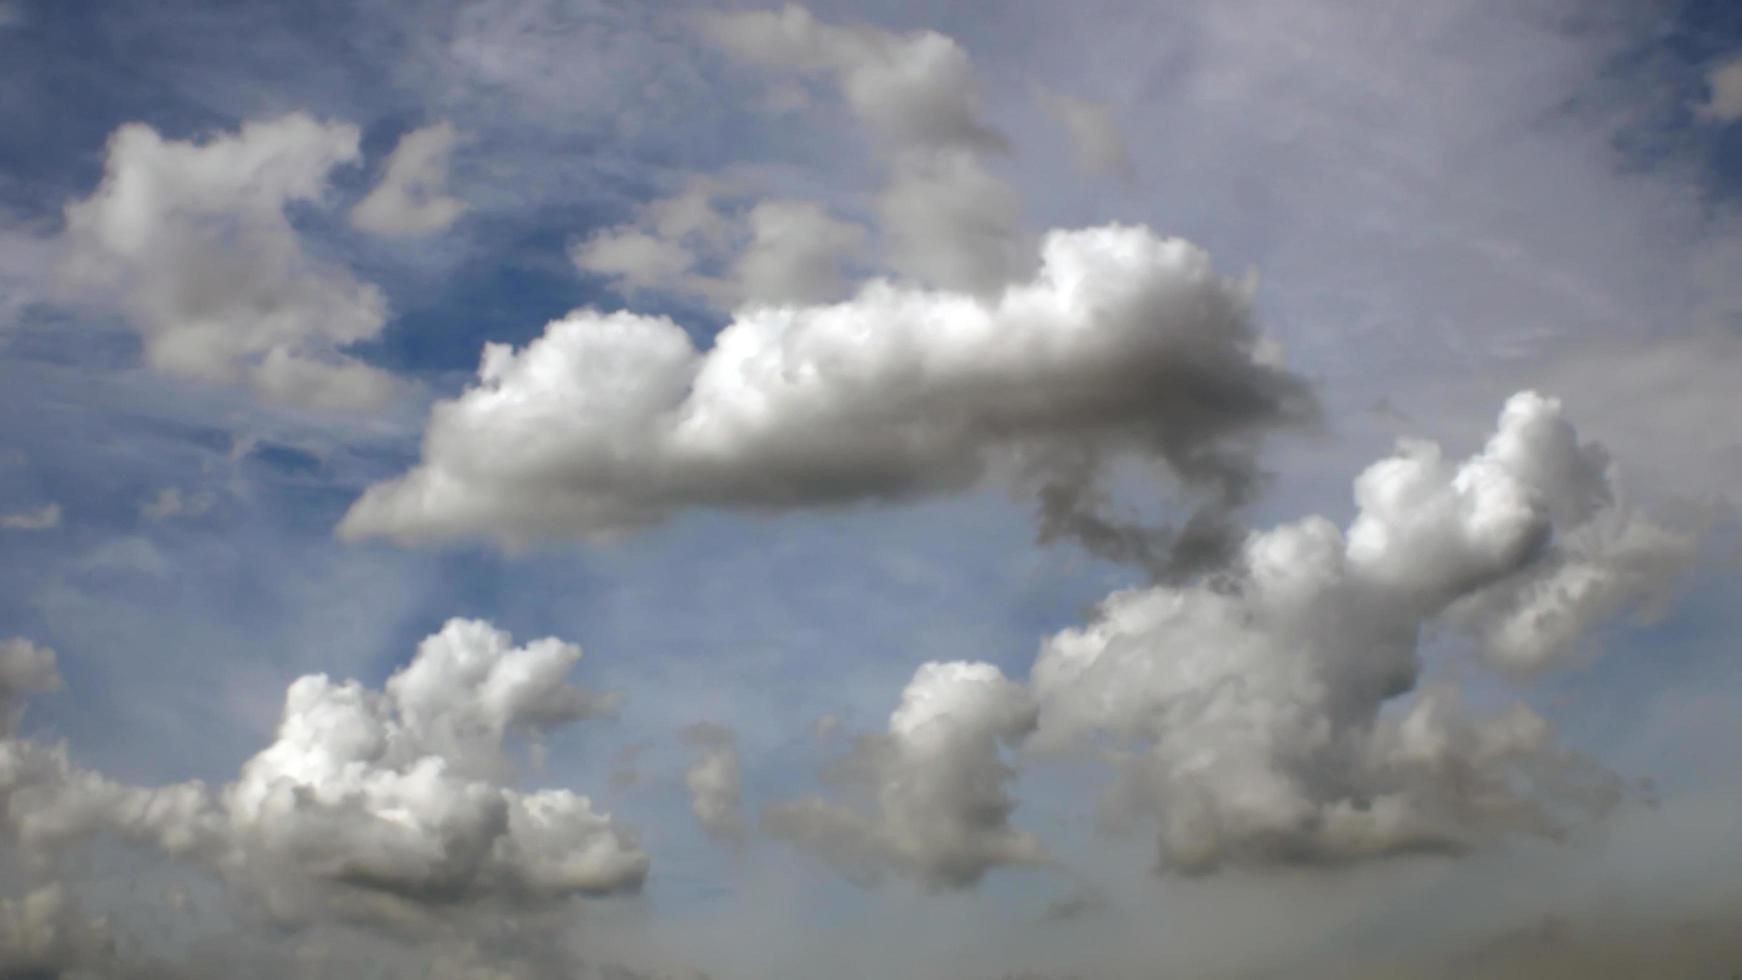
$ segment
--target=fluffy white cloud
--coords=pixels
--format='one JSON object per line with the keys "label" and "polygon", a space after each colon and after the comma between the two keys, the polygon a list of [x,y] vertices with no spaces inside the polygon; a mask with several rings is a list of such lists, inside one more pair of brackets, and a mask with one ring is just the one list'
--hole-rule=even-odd
{"label": "fluffy white cloud", "polygon": [[[1244,498],[1256,473],[1251,450],[1266,430],[1310,416],[1312,399],[1304,383],[1275,366],[1248,317],[1251,284],[1217,277],[1202,249],[1137,228],[1117,226],[1050,234],[1039,275],[992,300],[873,282],[852,300],[831,306],[745,309],[700,353],[680,327],[665,318],[577,310],[523,349],[487,345],[475,387],[432,410],[420,463],[403,477],[367,489],[338,528],[348,538],[385,534],[403,542],[486,535],[512,547],[556,537],[597,537],[648,525],[690,506],[771,509],[899,499],[966,488],[996,466],[1046,485],[1085,486],[1106,458],[1122,453],[1167,466],[1183,481],[1226,503]],[[1072,507],[1093,504],[1092,493],[1063,494]]]}
{"label": "fluffy white cloud", "polygon": [[708,14],[701,19],[708,34],[725,51],[743,61],[775,72],[830,76],[889,164],[891,180],[879,203],[892,267],[917,281],[989,294],[1032,268],[1032,243],[1020,232],[1020,200],[1015,191],[985,167],[984,155],[1007,147],[1004,138],[983,119],[969,57],[952,38],[930,31],[897,34],[863,25],[845,27],[821,22],[800,6],[789,5],[780,10]]}
{"label": "fluffy white cloud", "polygon": [[1111,595],[1090,625],[1062,632],[1046,642],[1031,681],[1041,709],[1035,748],[1057,748],[1098,733],[1118,738],[1122,808],[1160,819],[1160,865],[1182,873],[1204,873],[1228,863],[1340,862],[1410,851],[1460,851],[1496,834],[1517,830],[1551,834],[1582,812],[1599,811],[1619,798],[1619,780],[1555,744],[1547,722],[1523,704],[1478,716],[1463,710],[1453,689],[1419,690],[1418,642],[1435,623],[1474,627],[1490,656],[1502,666],[1538,668],[1561,656],[1597,620],[1652,596],[1686,556],[1686,543],[1617,507],[1602,450],[1580,442],[1555,401],[1525,392],[1508,401],[1497,431],[1480,453],[1453,465],[1430,443],[1408,442],[1355,480],[1358,514],[1346,532],[1316,516],[1249,536],[1238,575],[1222,580],[1126,591]]}
{"label": "fluffy white cloud", "polygon": [[104,833],[193,860],[264,902],[276,915],[295,920],[327,910],[404,922],[426,910],[487,901],[523,906],[550,904],[575,895],[599,895],[639,888],[650,862],[630,837],[584,797],[563,789],[517,791],[506,745],[512,734],[532,737],[614,707],[614,699],[588,693],[563,680],[580,655],[578,647],[550,638],[515,647],[508,635],[482,622],[454,620],[423,642],[411,663],[394,674],[380,692],[314,675],[299,678],[288,690],[276,740],[245,763],[236,780],[214,795],[198,782],[150,788],[128,786],[70,764],[64,744],[51,745],[15,735],[23,694],[57,685],[51,653],[16,639],[0,647],[0,718],[9,726],[0,744],[0,828],[41,871],[72,846]]}
{"label": "fluffy white cloud", "polygon": [[461,136],[451,123],[443,121],[404,134],[387,159],[384,171],[378,183],[350,212],[354,227],[376,235],[399,237],[412,237],[428,235],[445,229],[466,211],[467,203],[447,193],[450,157]]}
{"label": "fluffy white cloud", "polygon": [[693,295],[725,309],[750,304],[798,304],[835,300],[846,294],[842,265],[862,249],[866,235],[862,226],[836,218],[816,203],[778,198],[747,203],[719,181],[695,178],[677,195],[645,205],[635,222],[604,229],[570,247],[570,257],[578,268],[612,278],[620,290],[630,295],[643,290],[666,290]]}
{"label": "fluffy white cloud", "polygon": [[166,140],[144,123],[123,125],[109,137],[103,180],[91,196],[67,205],[63,274],[82,297],[113,302],[143,339],[146,361],[158,371],[199,380],[246,384],[264,399],[287,404],[359,409],[377,404],[391,391],[388,377],[342,353],[347,345],[376,336],[385,321],[385,302],[378,288],[357,282],[346,270],[305,255],[285,208],[322,199],[332,169],[358,160],[358,129],[345,123],[322,123],[302,113],[295,113],[201,142]]}
{"label": "fluffy white cloud", "polygon": [[1015,771],[1001,758],[1001,747],[1016,743],[1035,726],[1035,708],[1025,689],[988,663],[936,662],[923,665],[903,692],[900,704],[890,717],[887,733],[862,740],[854,761],[864,784],[874,789],[875,815],[818,797],[770,806],[762,819],[767,830],[869,882],[889,867],[936,889],[971,887],[995,866],[1040,862],[1045,856],[1037,839],[1010,826],[1008,817],[1016,805],[1004,788]]}
{"label": "fluffy white cloud", "polygon": [[536,734],[597,712],[610,702],[565,684],[562,678],[581,655],[578,647],[550,638],[514,648],[508,635],[483,622],[454,620],[421,644],[414,661],[393,675],[380,693],[317,675],[301,678],[289,688],[277,740],[246,763],[238,779],[222,794],[234,849],[225,862],[270,892],[286,869],[328,884],[427,905],[495,898],[533,902],[638,888],[649,860],[609,818],[595,811],[588,799],[566,790],[516,791],[505,784],[513,772],[503,746],[510,732]]}
{"label": "fluffy white cloud", "polygon": [[1729,122],[1742,118],[1742,57],[1734,57],[1712,67],[1705,76],[1710,91],[1707,100],[1696,108],[1702,117],[1719,122]]}
{"label": "fluffy white cloud", "polygon": [[62,509],[58,502],[49,502],[36,509],[0,514],[0,529],[31,531],[48,530],[60,526],[63,514]]}
{"label": "fluffy white cloud", "polygon": [[741,796],[740,754],[735,733],[725,726],[711,723],[699,723],[686,729],[683,734],[684,741],[697,751],[699,757],[685,770],[684,783],[690,794],[692,811],[705,830],[718,840],[733,845],[742,844],[746,831]]}
{"label": "fluffy white cloud", "polygon": [[1041,92],[1040,97],[1041,106],[1066,132],[1077,165],[1086,173],[1130,181],[1135,175],[1123,135],[1108,106],[1103,103],[1051,92]]}

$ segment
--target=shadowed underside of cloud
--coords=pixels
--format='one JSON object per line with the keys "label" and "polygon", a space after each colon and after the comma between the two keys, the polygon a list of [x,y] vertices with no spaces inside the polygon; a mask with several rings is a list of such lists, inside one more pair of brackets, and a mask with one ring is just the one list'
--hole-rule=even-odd
{"label": "shadowed underside of cloud", "polygon": [[583,797],[559,788],[527,792],[511,788],[515,768],[505,751],[510,735],[534,736],[614,708],[615,698],[587,693],[563,681],[581,651],[554,638],[513,647],[508,635],[481,622],[454,620],[421,644],[416,657],[378,691],[312,674],[293,683],[287,693],[276,741],[246,762],[236,780],[215,794],[198,782],[151,788],[126,786],[70,763],[65,748],[18,735],[24,695],[57,685],[52,653],[17,639],[0,648],[0,719],[9,725],[0,741],[0,830],[17,843],[37,874],[47,874],[66,851],[98,835],[119,836],[204,867],[287,923],[333,914],[403,925],[450,907],[491,904],[531,910],[577,896],[636,890],[645,876],[649,861],[629,836]]}
{"label": "shadowed underside of cloud", "polygon": [[1122,533],[1107,519],[1091,519],[1105,463],[1124,456],[1162,467],[1217,510],[1246,501],[1257,479],[1256,448],[1264,433],[1312,418],[1314,402],[1305,383],[1278,367],[1249,318],[1250,284],[1215,276],[1202,249],[1137,228],[1114,226],[1050,234],[1038,276],[991,299],[873,282],[850,301],[824,306],[743,309],[703,353],[676,324],[664,318],[576,311],[522,350],[489,344],[474,387],[431,411],[420,464],[396,480],[370,487],[339,524],[342,537],[388,536],[405,543],[484,536],[512,548],[551,538],[601,538],[657,523],[689,507],[767,511],[905,499],[966,489],[994,470],[1039,488],[1051,528],[1105,549]]}

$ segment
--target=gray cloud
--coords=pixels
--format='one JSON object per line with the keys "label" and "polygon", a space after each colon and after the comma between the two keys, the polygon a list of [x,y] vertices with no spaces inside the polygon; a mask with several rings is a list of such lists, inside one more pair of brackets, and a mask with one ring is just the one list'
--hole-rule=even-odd
{"label": "gray cloud", "polygon": [[449,159],[461,136],[451,123],[443,121],[404,134],[386,160],[383,172],[375,187],[353,207],[350,215],[353,226],[372,234],[394,237],[413,237],[429,235],[447,228],[467,210],[466,202],[447,193]]}
{"label": "gray cloud", "polygon": [[618,289],[631,296],[649,289],[686,293],[727,309],[746,304],[809,304],[839,299],[847,293],[841,267],[862,250],[866,234],[861,226],[835,217],[817,203],[787,199],[767,199],[751,202],[725,182],[700,177],[690,181],[679,194],[643,205],[636,221],[597,232],[570,247],[570,259],[582,270],[610,277]]}
{"label": "gray cloud", "polygon": [[1709,91],[1707,99],[1696,107],[1697,113],[1703,118],[1720,123],[1726,123],[1742,118],[1742,55],[1713,65],[1706,74],[1706,80]]}
{"label": "gray cloud", "polygon": [[103,918],[86,915],[57,883],[36,888],[16,898],[0,897],[0,976],[12,980],[57,980],[62,977],[114,976],[123,969],[109,923]]}
{"label": "gray cloud", "polygon": [[1032,679],[1041,714],[1033,750],[1057,749],[1098,734],[1114,737],[1121,780],[1113,805],[1160,820],[1160,866],[1175,873],[1207,873],[1228,864],[1341,863],[1400,853],[1456,853],[1505,832],[1556,834],[1571,820],[1607,809],[1624,791],[1618,778],[1555,743],[1548,722],[1522,703],[1484,714],[1464,709],[1456,687],[1420,685],[1418,643],[1437,622],[1472,630],[1493,662],[1506,669],[1540,669],[1556,662],[1595,623],[1657,595],[1689,558],[1688,543],[1616,505],[1605,453],[1578,438],[1554,401],[1527,393],[1509,400],[1496,432],[1480,453],[1455,466],[1433,444],[1407,441],[1355,480],[1358,515],[1345,531],[1316,516],[1249,535],[1233,578],[1114,593],[1086,627],[1064,631],[1045,643]]}
{"label": "gray cloud", "polygon": [[876,797],[873,815],[820,797],[776,804],[764,811],[763,829],[825,859],[861,881],[875,882],[889,869],[908,875],[932,889],[965,888],[978,882],[991,867],[1042,862],[1045,856],[1037,839],[1008,825],[1015,804],[1004,788],[1015,772],[1001,758],[1000,747],[1020,741],[1034,726],[1035,709],[1024,690],[989,663],[933,663],[922,666],[904,691],[885,733],[861,740],[853,765],[858,778]]}
{"label": "gray cloud", "polygon": [[686,728],[682,735],[684,742],[698,753],[698,758],[685,770],[684,783],[690,794],[692,812],[705,830],[716,839],[733,846],[741,845],[747,836],[741,796],[741,764],[736,734],[727,726],[703,722]]}
{"label": "gray cloud", "polygon": [[50,530],[60,525],[63,515],[60,503],[52,501],[34,509],[0,514],[0,529],[28,531]]}
{"label": "gray cloud", "polygon": [[984,120],[969,57],[953,39],[931,31],[897,34],[866,25],[842,26],[824,23],[794,4],[780,10],[706,14],[700,19],[707,35],[732,56],[775,72],[829,76],[888,162],[890,181],[878,204],[892,268],[918,281],[990,295],[1009,281],[1028,274],[1033,262],[1032,244],[1020,231],[1020,196],[984,165],[986,154],[1007,148],[1006,139]]}
{"label": "gray cloud", "polygon": [[1108,106],[1104,103],[1043,90],[1039,95],[1040,105],[1064,130],[1070,142],[1073,156],[1079,168],[1088,174],[1130,181],[1136,176],[1123,135]]}
{"label": "gray cloud", "polygon": [[109,137],[103,181],[89,197],[67,205],[63,277],[82,299],[112,303],[143,338],[147,362],[158,371],[195,380],[245,384],[266,400],[287,404],[352,409],[379,405],[392,388],[387,376],[342,353],[347,345],[376,336],[385,322],[385,302],[378,288],[357,282],[346,270],[306,255],[284,209],[293,204],[320,201],[332,169],[359,160],[357,127],[295,113],[268,121],[245,123],[238,131],[199,142],[166,140],[150,127],[136,122],[120,127]]}

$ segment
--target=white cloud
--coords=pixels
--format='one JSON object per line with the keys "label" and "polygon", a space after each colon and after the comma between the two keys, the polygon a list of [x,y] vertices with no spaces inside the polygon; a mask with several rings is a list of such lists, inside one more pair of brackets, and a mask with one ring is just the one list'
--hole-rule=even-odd
{"label": "white cloud", "polygon": [[683,734],[684,741],[698,752],[698,758],[685,770],[684,783],[690,794],[692,811],[702,826],[710,835],[727,844],[738,845],[744,841],[746,832],[741,796],[740,756],[735,733],[726,726],[710,723],[699,723],[686,729]]}
{"label": "white cloud", "polygon": [[887,868],[900,871],[937,890],[975,885],[993,866],[1039,863],[1045,855],[1037,839],[1008,825],[1015,804],[1004,788],[1015,772],[1001,757],[1001,746],[1015,744],[1033,728],[1036,710],[1025,689],[988,663],[936,662],[923,665],[904,691],[885,734],[861,740],[856,760],[863,782],[875,794],[876,812],[870,817],[849,806],[817,798],[773,805],[763,815],[766,830],[824,858],[864,881],[875,881]]}
{"label": "white cloud", "polygon": [[530,907],[639,888],[649,861],[623,829],[569,789],[511,789],[516,774],[505,745],[512,735],[532,737],[613,708],[616,699],[587,693],[563,681],[581,651],[554,638],[514,647],[508,635],[482,622],[454,620],[423,642],[412,662],[391,676],[381,692],[311,674],[289,686],[276,740],[245,763],[235,781],[214,794],[198,781],[152,788],[128,786],[70,764],[64,744],[50,745],[15,735],[23,694],[57,685],[52,654],[17,639],[0,647],[0,708],[9,727],[0,741],[0,828],[41,871],[74,846],[104,832],[197,862],[283,918],[297,921],[330,911],[367,920],[413,923],[425,912],[462,903],[495,902]]}
{"label": "white cloud", "polygon": [[58,502],[48,502],[37,509],[0,514],[0,529],[31,531],[48,530],[59,526],[63,516],[62,508]]}
{"label": "white cloud", "polygon": [[425,236],[446,229],[468,209],[465,202],[447,193],[450,155],[461,137],[451,122],[442,121],[404,134],[388,157],[380,182],[350,211],[353,226],[372,234],[395,237]]}
{"label": "white cloud", "polygon": [[689,507],[763,510],[906,498],[963,489],[997,468],[1043,484],[1091,482],[1104,458],[1124,453],[1167,467],[1186,484],[1223,503],[1240,502],[1254,481],[1253,445],[1267,430],[1311,415],[1311,398],[1302,382],[1273,365],[1247,315],[1251,285],[1213,275],[1207,255],[1187,242],[1117,226],[1051,234],[1038,277],[991,300],[874,282],[849,301],[831,306],[745,309],[700,353],[680,327],[665,318],[576,311],[522,350],[488,344],[476,386],[431,411],[422,461],[405,476],[367,489],[338,527],[348,539],[382,534],[403,542],[486,536],[512,548],[555,537],[603,537],[657,522]]}
{"label": "white cloud", "polygon": [[1710,91],[1706,100],[1695,108],[1702,118],[1718,122],[1729,122],[1742,118],[1742,57],[1733,57],[1710,68],[1705,78]]}
{"label": "white cloud", "polygon": [[1136,176],[1123,135],[1108,106],[1105,103],[1044,91],[1039,96],[1042,107],[1066,131],[1077,166],[1086,173],[1130,181]]}
{"label": "white cloud", "polygon": [[[1370,466],[1354,483],[1359,512],[1346,532],[1315,516],[1249,536],[1239,574],[1228,581],[1125,591],[1110,596],[1090,625],[1060,633],[1045,644],[1032,678],[1041,713],[1035,748],[1061,748],[1100,732],[1127,746],[1115,752],[1122,778],[1116,810],[1160,820],[1160,864],[1171,871],[1203,874],[1230,863],[1345,862],[1410,851],[1457,852],[1509,831],[1554,833],[1583,813],[1600,812],[1620,797],[1620,780],[1555,744],[1547,721],[1523,704],[1477,715],[1463,709],[1453,687],[1419,687],[1419,638],[1436,623],[1471,628],[1499,666],[1532,669],[1550,665],[1597,621],[1652,597],[1687,557],[1687,544],[1616,506],[1602,450],[1579,442],[1556,402],[1527,392],[1509,400],[1495,434],[1480,453],[1454,466],[1430,443],[1405,441],[1393,457]],[[1471,609],[1501,610],[1487,621]]]}
{"label": "white cloud", "polygon": [[109,137],[103,181],[91,196],[67,205],[64,276],[81,297],[112,301],[142,337],[147,364],[164,373],[205,381],[246,384],[266,400],[286,404],[355,409],[378,405],[392,389],[389,377],[342,353],[346,345],[376,336],[385,321],[385,302],[378,288],[357,282],[347,271],[306,255],[285,211],[288,205],[319,202],[333,168],[358,160],[358,130],[350,124],[321,122],[298,112],[271,121],[246,123],[236,132],[198,142],[166,140],[145,124],[124,124]]}

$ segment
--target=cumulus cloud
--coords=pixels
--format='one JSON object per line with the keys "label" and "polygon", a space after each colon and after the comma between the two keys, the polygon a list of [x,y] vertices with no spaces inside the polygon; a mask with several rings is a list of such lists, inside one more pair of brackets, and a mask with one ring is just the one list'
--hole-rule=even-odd
{"label": "cumulus cloud", "polygon": [[[506,748],[510,736],[537,737],[567,723],[613,710],[616,700],[571,686],[564,677],[580,657],[579,648],[549,637],[516,648],[507,634],[479,621],[453,620],[421,644],[413,661],[390,677],[381,692],[318,675],[304,676],[289,687],[275,741],[246,762],[235,780],[214,794],[198,781],[153,788],[128,786],[71,764],[65,746],[18,737],[12,726],[0,742],[0,829],[42,870],[67,849],[102,833],[139,843],[213,871],[283,919],[298,920],[328,912],[405,923],[426,912],[486,902],[517,908],[547,906],[571,897],[638,889],[650,862],[628,834],[582,796],[565,789],[518,790]],[[22,694],[56,685],[52,653],[15,639],[0,648],[0,706],[10,727],[22,715]]]}
{"label": "cumulus cloud", "polygon": [[1076,164],[1086,173],[1130,181],[1136,176],[1123,135],[1108,106],[1100,102],[1044,91],[1039,96],[1042,107],[1066,132]]}
{"label": "cumulus cloud", "polygon": [[36,509],[0,514],[0,529],[29,531],[48,530],[59,526],[63,517],[62,509],[58,502],[49,502]]}
{"label": "cumulus cloud", "polygon": [[855,782],[872,788],[876,808],[870,813],[817,797],[772,805],[763,814],[764,829],[836,865],[861,881],[875,881],[888,869],[910,876],[932,889],[964,888],[975,884],[994,866],[1039,863],[1045,856],[1036,838],[1009,826],[1009,815],[1016,805],[1004,788],[1015,772],[1001,757],[1001,747],[1019,742],[1035,724],[1035,708],[1024,688],[987,663],[937,662],[922,665],[903,692],[900,704],[889,719],[887,732],[863,739],[851,764]]}
{"label": "cumulus cloud", "polygon": [[1048,507],[1096,507],[1095,476],[1109,459],[1127,455],[1164,468],[1219,507],[1245,500],[1258,478],[1253,450],[1265,432],[1312,416],[1307,385],[1278,367],[1250,320],[1251,283],[1217,277],[1202,249],[1137,228],[1112,226],[1050,234],[1038,276],[992,299],[874,282],[843,304],[742,310],[704,353],[668,318],[574,311],[523,349],[488,344],[475,387],[432,410],[420,463],[404,476],[369,488],[344,517],[338,532],[349,539],[382,534],[406,543],[481,535],[513,547],[557,537],[602,537],[654,524],[685,508],[783,509],[909,498],[964,489],[995,469],[1034,485],[1075,487]]}
{"label": "cumulus cloud", "polygon": [[1493,663],[1536,670],[1553,662],[1600,619],[1656,595],[1687,556],[1686,543],[1618,506],[1604,452],[1578,439],[1556,401],[1526,392],[1509,400],[1492,439],[1472,458],[1453,464],[1430,442],[1406,442],[1354,481],[1358,514],[1346,531],[1317,516],[1249,535],[1236,574],[1215,581],[1131,590],[1109,596],[1092,623],[1051,637],[1036,662],[1031,683],[1041,711],[1034,749],[1056,749],[1095,735],[1113,737],[1121,778],[1114,809],[1157,818],[1162,869],[1204,874],[1229,864],[1346,862],[1400,853],[1462,851],[1498,834],[1519,831],[1551,835],[1620,799],[1620,780],[1557,744],[1547,721],[1521,702],[1483,713],[1464,708],[1454,687],[1420,687],[1419,642],[1436,625],[1472,629]]}
{"label": "cumulus cloud", "polygon": [[638,888],[647,870],[648,857],[584,796],[554,789],[525,793],[507,787],[512,768],[504,753],[505,738],[515,731],[535,735],[608,708],[610,701],[564,683],[564,676],[581,655],[578,647],[548,638],[514,648],[508,634],[480,621],[453,620],[421,644],[414,661],[393,675],[380,693],[317,675],[302,678],[289,687],[276,741],[247,762],[222,797],[236,851],[227,860],[270,891],[277,883],[269,879],[291,869],[326,886],[431,905],[494,899],[531,903]]}
{"label": "cumulus cloud", "polygon": [[1032,267],[1032,244],[1020,233],[1020,200],[1014,191],[985,167],[986,154],[1007,148],[1005,138],[983,118],[969,57],[953,39],[929,30],[900,35],[866,25],[842,26],[824,23],[796,4],[778,10],[714,13],[702,17],[704,30],[726,53],[772,72],[831,78],[889,163],[891,180],[879,203],[892,267],[918,281],[989,294]]}
{"label": "cumulus cloud", "polygon": [[352,224],[359,229],[377,235],[395,237],[425,236],[445,229],[466,211],[467,203],[447,193],[450,157],[461,136],[451,123],[444,121],[405,133],[388,157],[380,181],[350,212]]}
{"label": "cumulus cloud", "polygon": [[300,112],[198,142],[167,140],[146,124],[120,126],[108,140],[103,181],[89,197],[67,205],[63,277],[82,297],[113,303],[143,339],[146,363],[163,373],[205,381],[246,384],[264,399],[284,404],[354,409],[378,405],[391,390],[387,376],[343,353],[347,345],[376,336],[385,321],[385,301],[378,288],[357,282],[347,271],[306,254],[285,209],[321,201],[334,168],[358,160],[358,129],[350,124],[318,121]]}
{"label": "cumulus cloud", "polygon": [[704,722],[689,727],[683,733],[683,740],[698,753],[698,758],[685,770],[684,783],[690,794],[692,811],[704,829],[716,839],[734,846],[744,842],[746,830],[741,797],[741,764],[736,734],[726,726]]}
{"label": "cumulus cloud", "polygon": [[570,247],[570,258],[579,269],[612,278],[617,288],[630,296],[644,290],[663,290],[691,295],[726,309],[748,304],[801,304],[835,300],[846,294],[843,265],[862,250],[866,235],[862,226],[837,218],[815,202],[773,198],[750,203],[719,181],[697,177],[678,194],[645,205],[635,221],[602,230]]}
{"label": "cumulus cloud", "polygon": [[1737,56],[1715,65],[1707,72],[1706,79],[1709,90],[1708,98],[1695,109],[1702,118],[1722,123],[1742,119],[1742,56]]}

